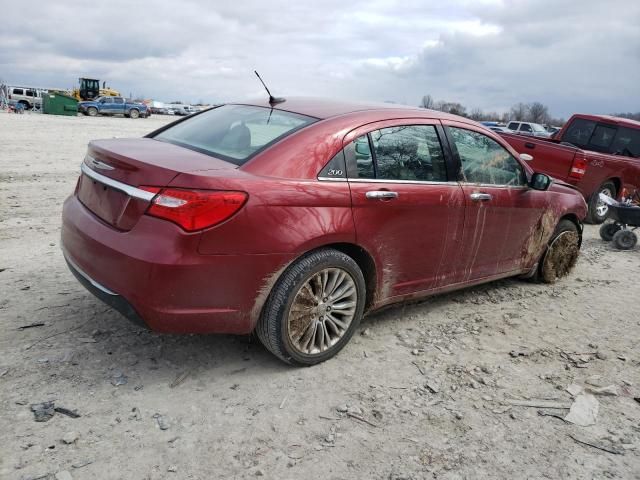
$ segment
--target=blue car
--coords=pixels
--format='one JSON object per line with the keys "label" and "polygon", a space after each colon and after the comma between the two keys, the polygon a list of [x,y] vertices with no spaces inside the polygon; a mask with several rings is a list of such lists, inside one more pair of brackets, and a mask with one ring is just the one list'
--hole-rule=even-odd
{"label": "blue car", "polygon": [[140,117],[145,118],[150,115],[150,111],[145,104],[129,101],[122,97],[99,97],[90,101],[83,101],[78,103],[78,111],[88,116],[107,115],[124,115],[125,117],[136,118]]}

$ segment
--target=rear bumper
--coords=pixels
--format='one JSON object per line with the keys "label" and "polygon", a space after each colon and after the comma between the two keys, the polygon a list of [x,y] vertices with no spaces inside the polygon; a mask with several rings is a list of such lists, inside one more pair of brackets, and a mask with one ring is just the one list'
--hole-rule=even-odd
{"label": "rear bumper", "polygon": [[291,261],[292,255],[284,254],[262,255],[203,255],[196,253],[200,234],[188,234],[172,223],[143,215],[129,232],[121,232],[104,223],[83,206],[74,194],[64,202],[61,243],[65,258],[77,279],[93,294],[136,322],[145,324],[153,330],[170,333],[221,333],[244,334],[252,331],[271,286],[279,271]]}
{"label": "rear bumper", "polygon": [[145,323],[129,302],[123,297],[101,285],[84,272],[65,255],[66,262],[71,272],[82,285],[91,293],[106,304],[110,306],[137,325],[147,327]]}

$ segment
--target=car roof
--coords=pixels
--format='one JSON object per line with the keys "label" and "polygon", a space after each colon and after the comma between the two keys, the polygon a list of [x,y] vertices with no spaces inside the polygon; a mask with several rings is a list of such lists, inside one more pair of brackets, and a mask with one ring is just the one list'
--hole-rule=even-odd
{"label": "car roof", "polygon": [[633,128],[640,128],[640,121],[609,115],[603,115],[581,114],[575,114],[572,118],[580,118],[597,121],[601,120],[605,120],[618,125],[625,126],[629,126]]}
{"label": "car roof", "polygon": [[[310,97],[287,97],[285,101],[274,105],[274,109],[292,112],[320,119],[327,119],[357,112],[378,112],[383,116],[392,112],[394,117],[399,113],[407,117],[425,117],[425,112],[429,118],[447,119],[461,121],[461,117],[443,112],[421,108],[391,103],[373,102],[363,102]],[[250,105],[271,108],[267,97],[244,102],[232,102],[232,104],[243,105]]]}

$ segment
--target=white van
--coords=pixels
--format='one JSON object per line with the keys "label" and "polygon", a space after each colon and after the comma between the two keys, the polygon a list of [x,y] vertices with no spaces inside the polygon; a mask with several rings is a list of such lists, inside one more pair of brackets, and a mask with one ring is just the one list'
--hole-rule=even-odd
{"label": "white van", "polygon": [[48,90],[42,88],[11,86],[7,86],[8,94],[8,100],[17,103],[23,104],[25,109],[29,110],[33,108],[40,109],[42,104],[42,95],[48,92]]}

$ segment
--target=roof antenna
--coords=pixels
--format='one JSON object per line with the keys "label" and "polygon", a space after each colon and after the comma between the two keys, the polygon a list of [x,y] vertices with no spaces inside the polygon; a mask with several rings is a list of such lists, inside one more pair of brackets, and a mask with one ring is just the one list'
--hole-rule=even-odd
{"label": "roof antenna", "polygon": [[257,71],[254,70],[254,72],[262,84],[269,95],[269,102],[271,106],[281,103],[285,102],[286,100],[285,98],[277,97],[272,96],[269,90]]}

